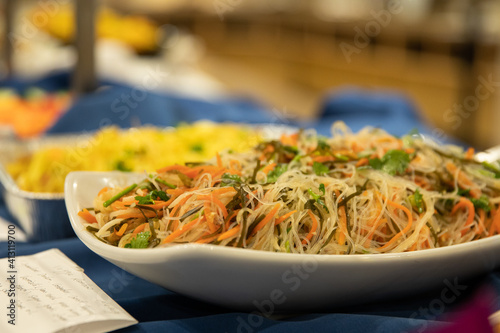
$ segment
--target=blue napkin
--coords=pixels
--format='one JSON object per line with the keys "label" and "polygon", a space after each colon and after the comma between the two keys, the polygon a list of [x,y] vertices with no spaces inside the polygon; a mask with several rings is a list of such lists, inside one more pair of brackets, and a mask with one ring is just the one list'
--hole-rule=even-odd
{"label": "blue napkin", "polygon": [[342,120],[355,132],[366,126],[381,128],[394,135],[403,135],[415,129],[421,131],[427,131],[428,129],[413,102],[407,97],[399,92],[387,92],[363,90],[355,87],[346,87],[333,91],[325,96],[320,108],[321,112],[320,118],[322,123],[327,125],[332,123],[337,120]]}
{"label": "blue napkin", "polygon": [[251,100],[230,99],[211,101],[196,100],[164,93],[163,94],[143,91],[128,87],[115,85],[102,87],[95,93],[78,98],[71,108],[49,129],[46,133],[64,133],[96,130],[105,126],[113,125],[125,128],[141,125],[168,126],[174,126],[182,122],[192,122],[202,119],[206,119],[221,122],[271,123],[272,117],[265,108]]}

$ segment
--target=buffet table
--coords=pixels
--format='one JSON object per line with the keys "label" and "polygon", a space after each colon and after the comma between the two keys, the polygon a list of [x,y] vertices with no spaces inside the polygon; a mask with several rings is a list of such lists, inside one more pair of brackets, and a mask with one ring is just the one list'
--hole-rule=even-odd
{"label": "buffet table", "polygon": [[[360,305],[337,308],[321,308],[310,312],[276,313],[266,316],[224,308],[178,295],[132,275],[115,266],[93,253],[79,239],[77,237],[36,243],[17,241],[16,246],[16,257],[32,254],[56,247],[82,268],[87,276],[126,311],[140,323],[118,331],[123,332],[156,332],[160,331],[187,332],[199,331],[208,332],[312,332],[316,331],[353,332],[491,332],[487,316],[500,308],[500,271],[496,270],[467,281],[455,281],[444,283],[442,287],[410,298],[389,300],[365,305],[360,299]],[[120,113],[109,106],[124,95],[131,95],[135,88],[107,82],[107,88],[76,100],[72,107],[49,129],[48,133],[73,133],[93,131],[105,125],[113,124],[125,128],[140,124],[152,124],[158,126],[171,126],[181,122],[190,122],[202,119],[208,119],[218,122],[228,121],[250,123],[278,124],[313,127],[321,134],[328,135],[332,121],[343,120],[355,131],[366,125],[378,126],[396,135],[402,135],[415,128],[423,132],[432,133],[431,129],[423,122],[408,99],[395,93],[371,93],[355,89],[348,89],[326,96],[318,120],[308,123],[302,123],[270,111],[257,103],[243,98],[205,101],[189,99],[179,96],[147,92],[144,98]],[[58,90],[68,82],[67,75],[61,74],[35,84],[46,89]],[[4,203],[0,200],[0,216],[11,222],[15,222],[5,209]],[[4,241],[0,242],[1,258],[6,258],[8,244]],[[444,289],[454,291],[454,296],[443,299]],[[20,313],[19,320],[29,320]],[[17,83],[16,87],[22,89],[24,83]]]}

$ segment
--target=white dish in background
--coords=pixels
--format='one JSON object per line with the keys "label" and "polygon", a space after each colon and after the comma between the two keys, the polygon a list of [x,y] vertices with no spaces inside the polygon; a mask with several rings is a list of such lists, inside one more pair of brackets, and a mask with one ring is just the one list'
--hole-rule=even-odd
{"label": "white dish in background", "polygon": [[102,257],[131,273],[175,292],[197,299],[220,305],[243,310],[257,310],[270,314],[276,311],[292,311],[359,304],[384,299],[407,296],[435,288],[441,290],[466,283],[467,279],[492,270],[500,264],[500,235],[464,244],[441,248],[400,254],[360,255],[304,255],[268,252],[201,244],[185,244],[153,249],[127,249],[114,247],[101,242],[85,229],[77,213],[83,208],[92,206],[93,199],[101,188],[108,186],[124,186],[144,178],[144,175],[116,172],[72,172],[66,177],[65,190],[65,201],[72,227],[77,235],[87,247]]}

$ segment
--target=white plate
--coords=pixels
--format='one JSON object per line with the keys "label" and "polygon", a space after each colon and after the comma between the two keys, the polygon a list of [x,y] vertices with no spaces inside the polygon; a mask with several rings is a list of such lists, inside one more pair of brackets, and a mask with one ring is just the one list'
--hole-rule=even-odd
{"label": "white plate", "polygon": [[165,248],[147,249],[127,249],[114,247],[101,242],[85,230],[77,214],[82,208],[91,206],[94,198],[100,189],[106,186],[124,186],[144,178],[144,175],[116,172],[72,172],[66,177],[65,192],[65,201],[73,229],[84,244],[97,254],[129,272],[175,292],[197,299],[237,309],[256,310],[270,314],[276,311],[307,309],[357,304],[389,298],[406,296],[434,288],[449,292],[460,291],[467,279],[492,270],[500,264],[500,237],[496,236],[460,245],[408,253],[371,255],[304,255],[268,252],[199,244],[183,244]]}

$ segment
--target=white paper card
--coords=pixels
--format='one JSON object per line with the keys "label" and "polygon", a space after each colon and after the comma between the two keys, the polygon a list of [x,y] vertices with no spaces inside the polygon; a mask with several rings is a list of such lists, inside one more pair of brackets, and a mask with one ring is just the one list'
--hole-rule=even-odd
{"label": "white paper card", "polygon": [[84,274],[83,270],[58,249],[52,249],[28,256],[15,257],[13,262],[11,256],[0,260],[0,325],[0,332],[75,332],[106,332],[136,324],[136,320],[125,311]]}

